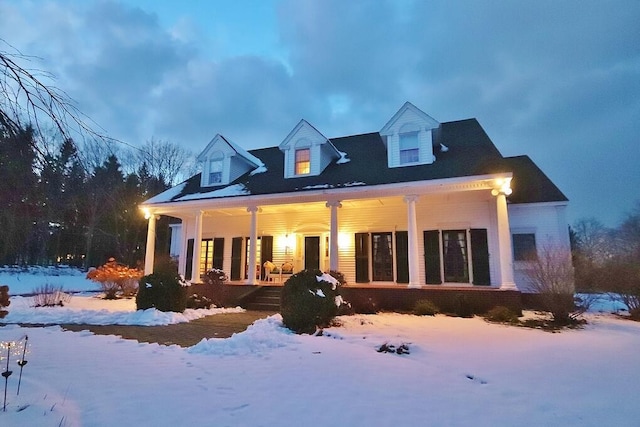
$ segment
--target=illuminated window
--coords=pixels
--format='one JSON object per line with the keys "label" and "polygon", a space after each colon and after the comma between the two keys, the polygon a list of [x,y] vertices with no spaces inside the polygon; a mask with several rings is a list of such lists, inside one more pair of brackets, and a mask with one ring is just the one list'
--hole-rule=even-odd
{"label": "illuminated window", "polygon": [[411,132],[409,133],[404,133],[400,134],[400,163],[403,164],[414,163],[419,162],[419,149],[418,132]]}
{"label": "illuminated window", "polygon": [[208,270],[212,268],[213,264],[213,250],[214,244],[213,239],[203,239],[201,242],[201,247],[199,269],[199,273],[202,277]]}
{"label": "illuminated window", "polygon": [[297,149],[295,152],[295,174],[299,175],[310,174],[310,151],[309,147],[304,149]]}

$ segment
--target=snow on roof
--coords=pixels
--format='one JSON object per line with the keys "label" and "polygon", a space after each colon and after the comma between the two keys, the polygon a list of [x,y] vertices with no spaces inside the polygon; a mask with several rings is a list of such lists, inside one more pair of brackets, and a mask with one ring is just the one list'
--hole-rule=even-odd
{"label": "snow on roof", "polygon": [[339,151],[339,153],[341,157],[336,162],[336,164],[342,164],[347,163],[351,161],[347,156],[347,153]]}
{"label": "snow on roof", "polygon": [[171,201],[174,197],[180,194],[184,189],[187,183],[186,181],[182,183],[167,190],[149,199],[144,202],[146,204],[167,202]]}
{"label": "snow on roof", "polygon": [[[224,138],[227,142],[238,154],[254,164],[259,168],[265,166],[263,162],[259,159],[229,139],[228,138]],[[260,172],[255,172],[258,173]]]}
{"label": "snow on roof", "polygon": [[260,166],[252,171],[249,175],[252,176],[258,174],[267,172],[267,170],[268,170],[264,164]]}
{"label": "snow on roof", "polygon": [[249,195],[250,193],[246,186],[242,184],[235,184],[229,186],[208,192],[192,194],[181,197],[175,200],[178,201],[194,200],[203,199],[236,196]]}

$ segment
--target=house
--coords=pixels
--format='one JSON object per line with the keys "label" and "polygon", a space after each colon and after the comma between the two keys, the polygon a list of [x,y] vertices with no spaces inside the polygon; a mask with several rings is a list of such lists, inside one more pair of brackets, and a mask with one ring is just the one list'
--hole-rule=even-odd
{"label": "house", "polygon": [[177,255],[179,272],[196,284],[210,267],[223,269],[231,279],[227,291],[237,296],[257,287],[280,285],[279,277],[263,267],[291,263],[296,271],[309,268],[341,271],[349,283],[345,290],[352,299],[388,308],[407,307],[417,299],[427,297],[444,304],[465,301],[484,307],[497,304],[517,306],[528,289],[523,270],[527,265],[527,255],[538,250],[543,242],[568,247],[567,198],[528,156],[503,157],[476,119],[440,123],[407,101],[377,132],[329,139],[304,119],[276,146],[247,151],[223,135],[216,135],[198,157],[203,172],[141,204],[149,219],[145,272],[152,272],[156,215],[167,215],[181,220],[172,226],[172,253]]}

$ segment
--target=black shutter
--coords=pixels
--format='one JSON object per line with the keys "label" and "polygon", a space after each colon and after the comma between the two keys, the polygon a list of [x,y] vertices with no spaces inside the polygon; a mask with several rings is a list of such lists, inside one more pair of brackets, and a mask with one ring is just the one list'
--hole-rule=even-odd
{"label": "black shutter", "polygon": [[426,284],[442,284],[441,275],[439,234],[438,230],[423,231],[424,241],[424,252],[425,262]]}
{"label": "black shutter", "polygon": [[368,272],[369,270],[369,237],[368,233],[355,233],[355,256],[356,278],[356,283],[369,283],[369,278]]}
{"label": "black shutter", "polygon": [[396,239],[396,278],[397,283],[409,283],[409,274],[408,251],[408,231],[396,231],[395,235]]}
{"label": "black shutter", "polygon": [[224,248],[224,238],[214,238],[213,243],[213,261],[212,268],[223,270]]}
{"label": "black shutter", "polygon": [[186,258],[185,273],[185,280],[192,280],[193,257],[194,253],[194,239],[188,239],[187,244]]}
{"label": "black shutter", "polygon": [[273,236],[262,236],[260,240],[261,241],[260,258],[259,262],[261,266],[267,261],[273,261]]}
{"label": "black shutter", "polygon": [[231,280],[240,280],[241,276],[241,270],[242,248],[242,237],[233,237],[232,240],[231,268]]}
{"label": "black shutter", "polygon": [[491,285],[488,245],[487,233],[487,229],[470,229],[471,245],[472,264],[473,274],[473,285]]}

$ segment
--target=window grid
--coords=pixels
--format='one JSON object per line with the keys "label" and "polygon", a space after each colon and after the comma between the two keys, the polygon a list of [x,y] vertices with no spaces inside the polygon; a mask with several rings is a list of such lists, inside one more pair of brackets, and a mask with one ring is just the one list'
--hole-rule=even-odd
{"label": "window grid", "polygon": [[310,173],[310,151],[309,147],[304,149],[299,149],[295,151],[295,171],[296,175],[302,175]]}

